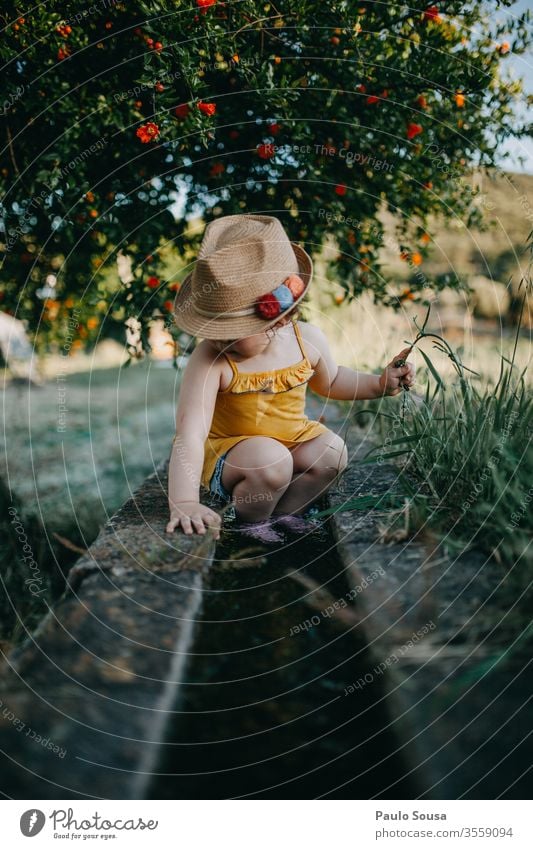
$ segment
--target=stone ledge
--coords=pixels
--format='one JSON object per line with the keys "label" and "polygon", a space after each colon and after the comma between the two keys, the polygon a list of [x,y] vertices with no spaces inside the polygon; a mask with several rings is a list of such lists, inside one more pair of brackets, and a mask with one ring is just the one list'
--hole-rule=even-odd
{"label": "stone ledge", "polygon": [[86,554],[81,557],[70,572],[66,592],[41,623],[37,631],[9,656],[1,674],[0,745],[6,759],[1,784],[5,794],[17,798],[142,798],[186,675],[187,659],[200,611],[204,575],[212,560],[216,544],[212,536],[167,536],[167,461],[156,470],[108,522]]}
{"label": "stone ledge", "polygon": [[[467,552],[453,560],[444,556],[437,546],[412,539],[389,544],[382,543],[379,525],[386,516],[375,511],[342,511],[343,503],[362,494],[389,492],[397,486],[397,469],[389,464],[357,465],[360,448],[354,435],[349,442],[350,464],[335,488],[330,491],[330,504],[339,510],[333,517],[333,530],[349,584],[356,589],[362,628],[375,658],[374,675],[382,675],[388,692],[387,700],[399,746],[405,749],[422,798],[493,798],[514,781],[519,782],[531,756],[521,743],[529,736],[526,707],[532,693],[531,676],[527,677],[528,657],[519,651],[506,657],[484,681],[483,670],[506,652],[507,640],[501,628],[488,636],[503,613],[492,595],[503,574],[499,566],[478,552]],[[503,784],[498,765],[515,745],[519,747]],[[503,737],[497,731],[515,714],[516,720]]]}

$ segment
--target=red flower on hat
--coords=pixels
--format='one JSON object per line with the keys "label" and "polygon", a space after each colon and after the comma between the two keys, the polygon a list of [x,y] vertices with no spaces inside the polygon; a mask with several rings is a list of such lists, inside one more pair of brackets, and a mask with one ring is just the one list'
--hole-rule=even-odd
{"label": "red flower on hat", "polygon": [[269,319],[274,318],[280,314],[281,310],[281,305],[275,296],[271,293],[267,293],[260,297],[256,302],[256,309],[258,313],[262,318]]}

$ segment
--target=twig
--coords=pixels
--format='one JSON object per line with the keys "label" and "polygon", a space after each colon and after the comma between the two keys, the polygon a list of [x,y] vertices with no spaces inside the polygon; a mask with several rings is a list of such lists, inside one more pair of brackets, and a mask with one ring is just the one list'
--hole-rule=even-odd
{"label": "twig", "polygon": [[15,158],[12,141],[12,137],[9,125],[6,125],[6,131],[9,151],[11,160],[15,171],[19,178],[21,175]]}
{"label": "twig", "polygon": [[234,38],[241,32],[248,27],[259,23],[277,18],[287,17],[287,15],[283,16],[282,14],[276,14],[278,15],[268,16],[250,21],[237,30],[235,32],[233,36]]}
{"label": "twig", "polygon": [[73,543],[67,538],[62,536],[55,532],[52,532],[52,534],[63,546],[71,551],[84,555],[87,551],[86,547],[85,549]]}

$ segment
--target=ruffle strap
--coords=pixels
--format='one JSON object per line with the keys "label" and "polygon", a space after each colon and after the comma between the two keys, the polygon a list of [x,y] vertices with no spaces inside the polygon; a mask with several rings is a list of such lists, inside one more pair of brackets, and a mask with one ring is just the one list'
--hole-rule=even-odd
{"label": "ruffle strap", "polygon": [[303,362],[299,365],[279,372],[248,374],[239,372],[234,384],[231,388],[231,394],[240,394],[246,392],[264,392],[268,394],[274,394],[287,391],[308,382],[314,374],[314,370],[307,362]]}

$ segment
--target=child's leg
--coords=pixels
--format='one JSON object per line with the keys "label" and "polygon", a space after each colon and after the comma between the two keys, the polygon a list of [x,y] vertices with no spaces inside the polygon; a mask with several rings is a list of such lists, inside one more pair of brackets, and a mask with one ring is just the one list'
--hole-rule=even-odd
{"label": "child's leg", "polygon": [[293,460],[294,477],[283,495],[278,501],[275,509],[275,513],[288,513],[295,514],[300,513],[329,489],[337,476],[347,465],[347,449],[343,439],[332,431],[328,431],[313,439],[298,445],[291,449]]}
{"label": "child's leg", "polygon": [[224,488],[229,492],[238,518],[247,522],[261,521],[269,517],[292,480],[293,472],[293,459],[290,451],[275,439],[258,436],[243,440],[228,451],[224,464],[221,478]]}

